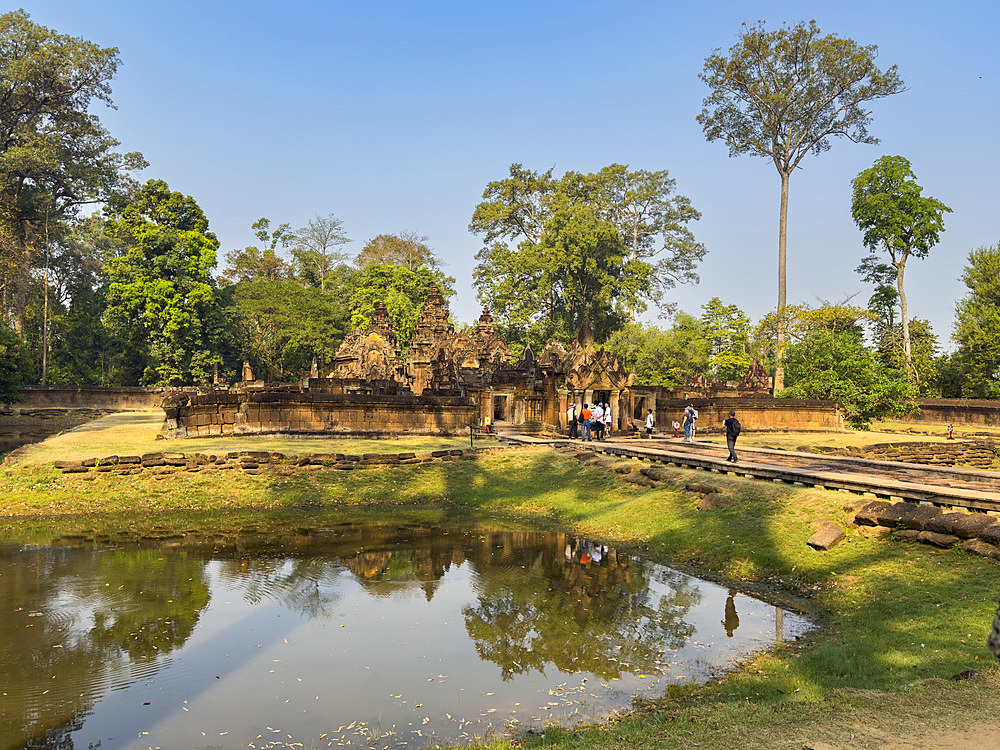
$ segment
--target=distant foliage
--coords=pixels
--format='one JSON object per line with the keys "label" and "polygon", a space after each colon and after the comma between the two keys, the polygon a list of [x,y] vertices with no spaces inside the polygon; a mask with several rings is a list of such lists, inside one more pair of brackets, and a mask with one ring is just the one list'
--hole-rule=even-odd
{"label": "distant foliage", "polygon": [[0,402],[6,406],[21,399],[19,390],[24,384],[24,374],[30,367],[26,346],[9,327],[0,324]]}

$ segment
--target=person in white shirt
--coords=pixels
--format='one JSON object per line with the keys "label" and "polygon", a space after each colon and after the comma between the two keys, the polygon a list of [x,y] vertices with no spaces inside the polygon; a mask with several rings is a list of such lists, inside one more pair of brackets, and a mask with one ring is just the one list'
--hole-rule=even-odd
{"label": "person in white shirt", "polygon": [[592,411],[592,419],[598,440],[603,440],[604,426],[604,410],[600,403],[597,403]]}
{"label": "person in white shirt", "polygon": [[646,437],[650,439],[655,425],[655,421],[652,409],[647,409],[646,426]]}

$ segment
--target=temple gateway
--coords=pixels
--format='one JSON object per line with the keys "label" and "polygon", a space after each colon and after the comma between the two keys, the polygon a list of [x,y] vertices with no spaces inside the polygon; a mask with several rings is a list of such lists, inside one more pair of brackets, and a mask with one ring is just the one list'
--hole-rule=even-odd
{"label": "temple gateway", "polygon": [[[383,303],[378,303],[367,325],[350,332],[339,347],[329,372],[322,376],[314,360],[311,374],[297,383],[265,383],[254,378],[249,365],[244,363],[242,381],[227,388],[205,388],[196,393],[176,393],[164,399],[166,435],[172,437],[257,433],[369,435],[392,434],[458,434],[487,424],[527,432],[564,431],[568,404],[610,403],[616,431],[632,429],[641,424],[648,408],[657,413],[661,431],[673,410],[680,412],[687,401],[718,403],[720,416],[736,399],[775,402],[769,395],[770,381],[757,362],[741,382],[722,384],[698,381],[678,391],[635,386],[636,371],[626,371],[618,360],[596,344],[587,325],[568,349],[553,338],[537,356],[529,345],[515,363],[487,308],[469,332],[456,332],[449,320],[449,307],[437,288],[433,288],[421,311],[408,347],[403,351]],[[839,420],[839,413],[785,428],[828,429]]]}

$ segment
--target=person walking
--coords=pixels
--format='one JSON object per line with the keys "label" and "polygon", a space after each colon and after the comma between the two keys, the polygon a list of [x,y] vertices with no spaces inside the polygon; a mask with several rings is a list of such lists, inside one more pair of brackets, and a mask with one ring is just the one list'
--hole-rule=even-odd
{"label": "person walking", "polygon": [[682,418],[682,425],[685,436],[683,442],[692,442],[692,431],[694,422],[693,409],[693,405],[688,405],[685,409]]}
{"label": "person walking", "polygon": [[610,404],[605,402],[604,411],[604,422],[605,430],[604,434],[606,438],[611,436],[613,421]]}
{"label": "person walking", "polygon": [[646,438],[651,440],[652,433],[655,425],[655,421],[652,409],[647,409],[647,414],[645,428],[646,434]]}
{"label": "person walking", "polygon": [[592,422],[591,424],[592,413],[587,403],[584,403],[582,413],[581,411],[582,423],[582,428],[581,441],[592,441]]}
{"label": "person walking", "polygon": [[729,417],[723,423],[726,430],[726,439],[729,452],[729,456],[726,460],[734,463],[738,462],[738,457],[735,451],[735,443],[741,431],[741,426],[735,415],[735,411],[729,411]]}
{"label": "person walking", "polygon": [[568,429],[568,439],[576,439],[578,430],[577,421],[577,415],[575,405],[575,403],[570,403],[566,413]]}

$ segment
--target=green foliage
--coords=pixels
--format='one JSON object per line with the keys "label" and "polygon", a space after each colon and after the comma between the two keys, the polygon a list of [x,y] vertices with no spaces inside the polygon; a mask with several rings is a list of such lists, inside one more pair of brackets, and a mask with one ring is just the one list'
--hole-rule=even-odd
{"label": "green foliage", "polygon": [[337,305],[337,297],[325,294],[318,288],[304,288],[296,282],[257,280],[237,284],[225,290],[232,304],[227,310],[238,350],[244,359],[248,360],[257,376],[269,381],[282,380],[309,370],[314,355],[320,367],[332,361],[345,332],[347,313],[343,305]]}
{"label": "green foliage", "polygon": [[49,223],[73,216],[81,205],[106,200],[115,191],[131,184],[126,173],[146,166],[140,154],[119,154],[115,149],[119,145],[102,126],[97,116],[88,111],[94,101],[112,105],[110,84],[119,64],[117,48],[101,48],[86,40],[56,33],[31,21],[29,15],[21,10],[0,15],[0,196],[7,197],[3,207],[12,211],[16,230],[11,242],[0,243],[0,266],[4,273],[3,284],[13,292],[3,296],[16,329],[23,333],[30,276]]}
{"label": "green foliage", "polygon": [[864,346],[859,331],[818,328],[811,331],[799,341],[788,347],[785,360],[788,386],[780,393],[780,397],[836,400],[844,406],[847,418],[857,428],[867,427],[873,419],[904,415],[912,409],[912,400],[916,394],[915,388],[907,383],[904,372],[886,367]]}
{"label": "green foliage", "polygon": [[344,232],[343,222],[330,213],[327,217],[316,216],[308,222],[306,226],[298,229],[288,239],[298,279],[326,291],[328,279],[338,265],[346,262],[346,255],[335,248],[351,241]]}
{"label": "green foliage", "polygon": [[364,327],[370,319],[377,302],[384,302],[402,347],[407,346],[424,302],[431,292],[433,286],[437,286],[441,294],[446,297],[454,294],[452,286],[454,280],[439,271],[434,271],[426,266],[420,266],[414,272],[401,265],[386,265],[371,263],[359,273],[354,282],[354,291],[350,298],[351,326]]}
{"label": "green foliage", "polygon": [[21,399],[19,389],[24,383],[24,374],[31,367],[25,343],[6,325],[0,324],[0,402],[6,406]]}
{"label": "green foliage", "polygon": [[718,297],[714,297],[701,307],[704,312],[701,319],[703,334],[710,348],[710,358],[708,364],[708,378],[719,382],[737,381],[743,378],[753,361],[750,351],[750,336],[751,324],[749,318],[735,305],[724,305]]}
{"label": "green foliage", "polygon": [[614,164],[595,174],[568,173],[558,180],[550,170],[538,174],[513,163],[507,178],[488,184],[473,215],[469,230],[483,237],[484,246],[477,255],[474,283],[480,299],[490,307],[499,325],[518,339],[542,347],[550,335],[568,342],[587,318],[600,340],[649,303],[661,304],[663,291],[679,283],[698,281],[693,269],[706,249],[695,241],[686,224],[701,217],[686,198],[674,194],[674,182],[666,172],[629,171],[626,166]]}
{"label": "green foliage", "polygon": [[422,266],[437,270],[441,264],[433,251],[427,244],[428,238],[413,232],[404,230],[398,234],[381,234],[370,240],[355,258],[356,265],[362,269],[373,263],[383,265],[399,265],[413,272]]}
{"label": "green foliage", "polygon": [[171,192],[165,182],[150,180],[130,200],[118,199],[109,208],[108,233],[124,246],[123,253],[111,259],[107,266],[109,282],[106,321],[128,344],[134,358],[131,377],[146,385],[172,385],[190,383],[211,377],[214,364],[220,361],[218,351],[223,333],[223,320],[216,303],[214,282],[210,274],[216,263],[217,238],[208,229],[208,221],[194,200],[177,192]]}
{"label": "green foliage", "polygon": [[875,65],[877,46],[864,46],[832,34],[823,36],[814,20],[768,31],[763,21],[754,26],[744,26],[737,42],[725,56],[718,50],[707,58],[700,78],[712,89],[698,118],[708,140],[723,140],[729,147],[731,157],[746,153],[772,160],[780,173],[790,174],[807,153],[829,150],[831,136],[846,137],[857,143],[878,143],[867,131],[872,118],[867,103],[906,90],[895,65],[883,72]]}
{"label": "green foliage", "polygon": [[911,257],[924,258],[938,241],[940,233],[944,231],[943,214],[952,210],[936,199],[920,195],[923,189],[917,184],[908,159],[898,156],[883,156],[870,168],[862,171],[853,181],[852,214],[855,222],[864,233],[864,244],[874,253],[883,250],[888,254],[890,265],[879,263],[869,258],[857,269],[880,286],[872,300],[883,309],[889,303],[889,295],[886,289],[892,268],[901,315],[903,364],[912,382],[919,382],[919,376],[913,360],[904,278],[906,262]]}
{"label": "green foliage", "polygon": [[968,398],[1000,399],[1000,244],[971,251],[962,279],[970,292],[956,304],[956,321],[954,337],[959,346],[954,363],[964,375],[960,396]]}
{"label": "green foliage", "polygon": [[241,250],[230,251],[225,255],[228,266],[220,279],[221,283],[232,282],[273,281],[291,278],[291,267],[277,253],[276,249],[279,244],[287,244],[291,233],[289,224],[281,224],[271,233],[269,219],[262,217],[251,226],[263,247],[248,246]]}
{"label": "green foliage", "polygon": [[675,315],[672,327],[666,330],[651,326],[647,327],[632,323],[623,326],[612,334],[605,343],[605,348],[620,360],[626,369],[636,369],[636,384],[648,386],[661,386],[668,389],[674,389],[687,382],[696,374],[703,374],[707,371],[711,347],[705,337],[702,322],[695,318],[682,312]]}

